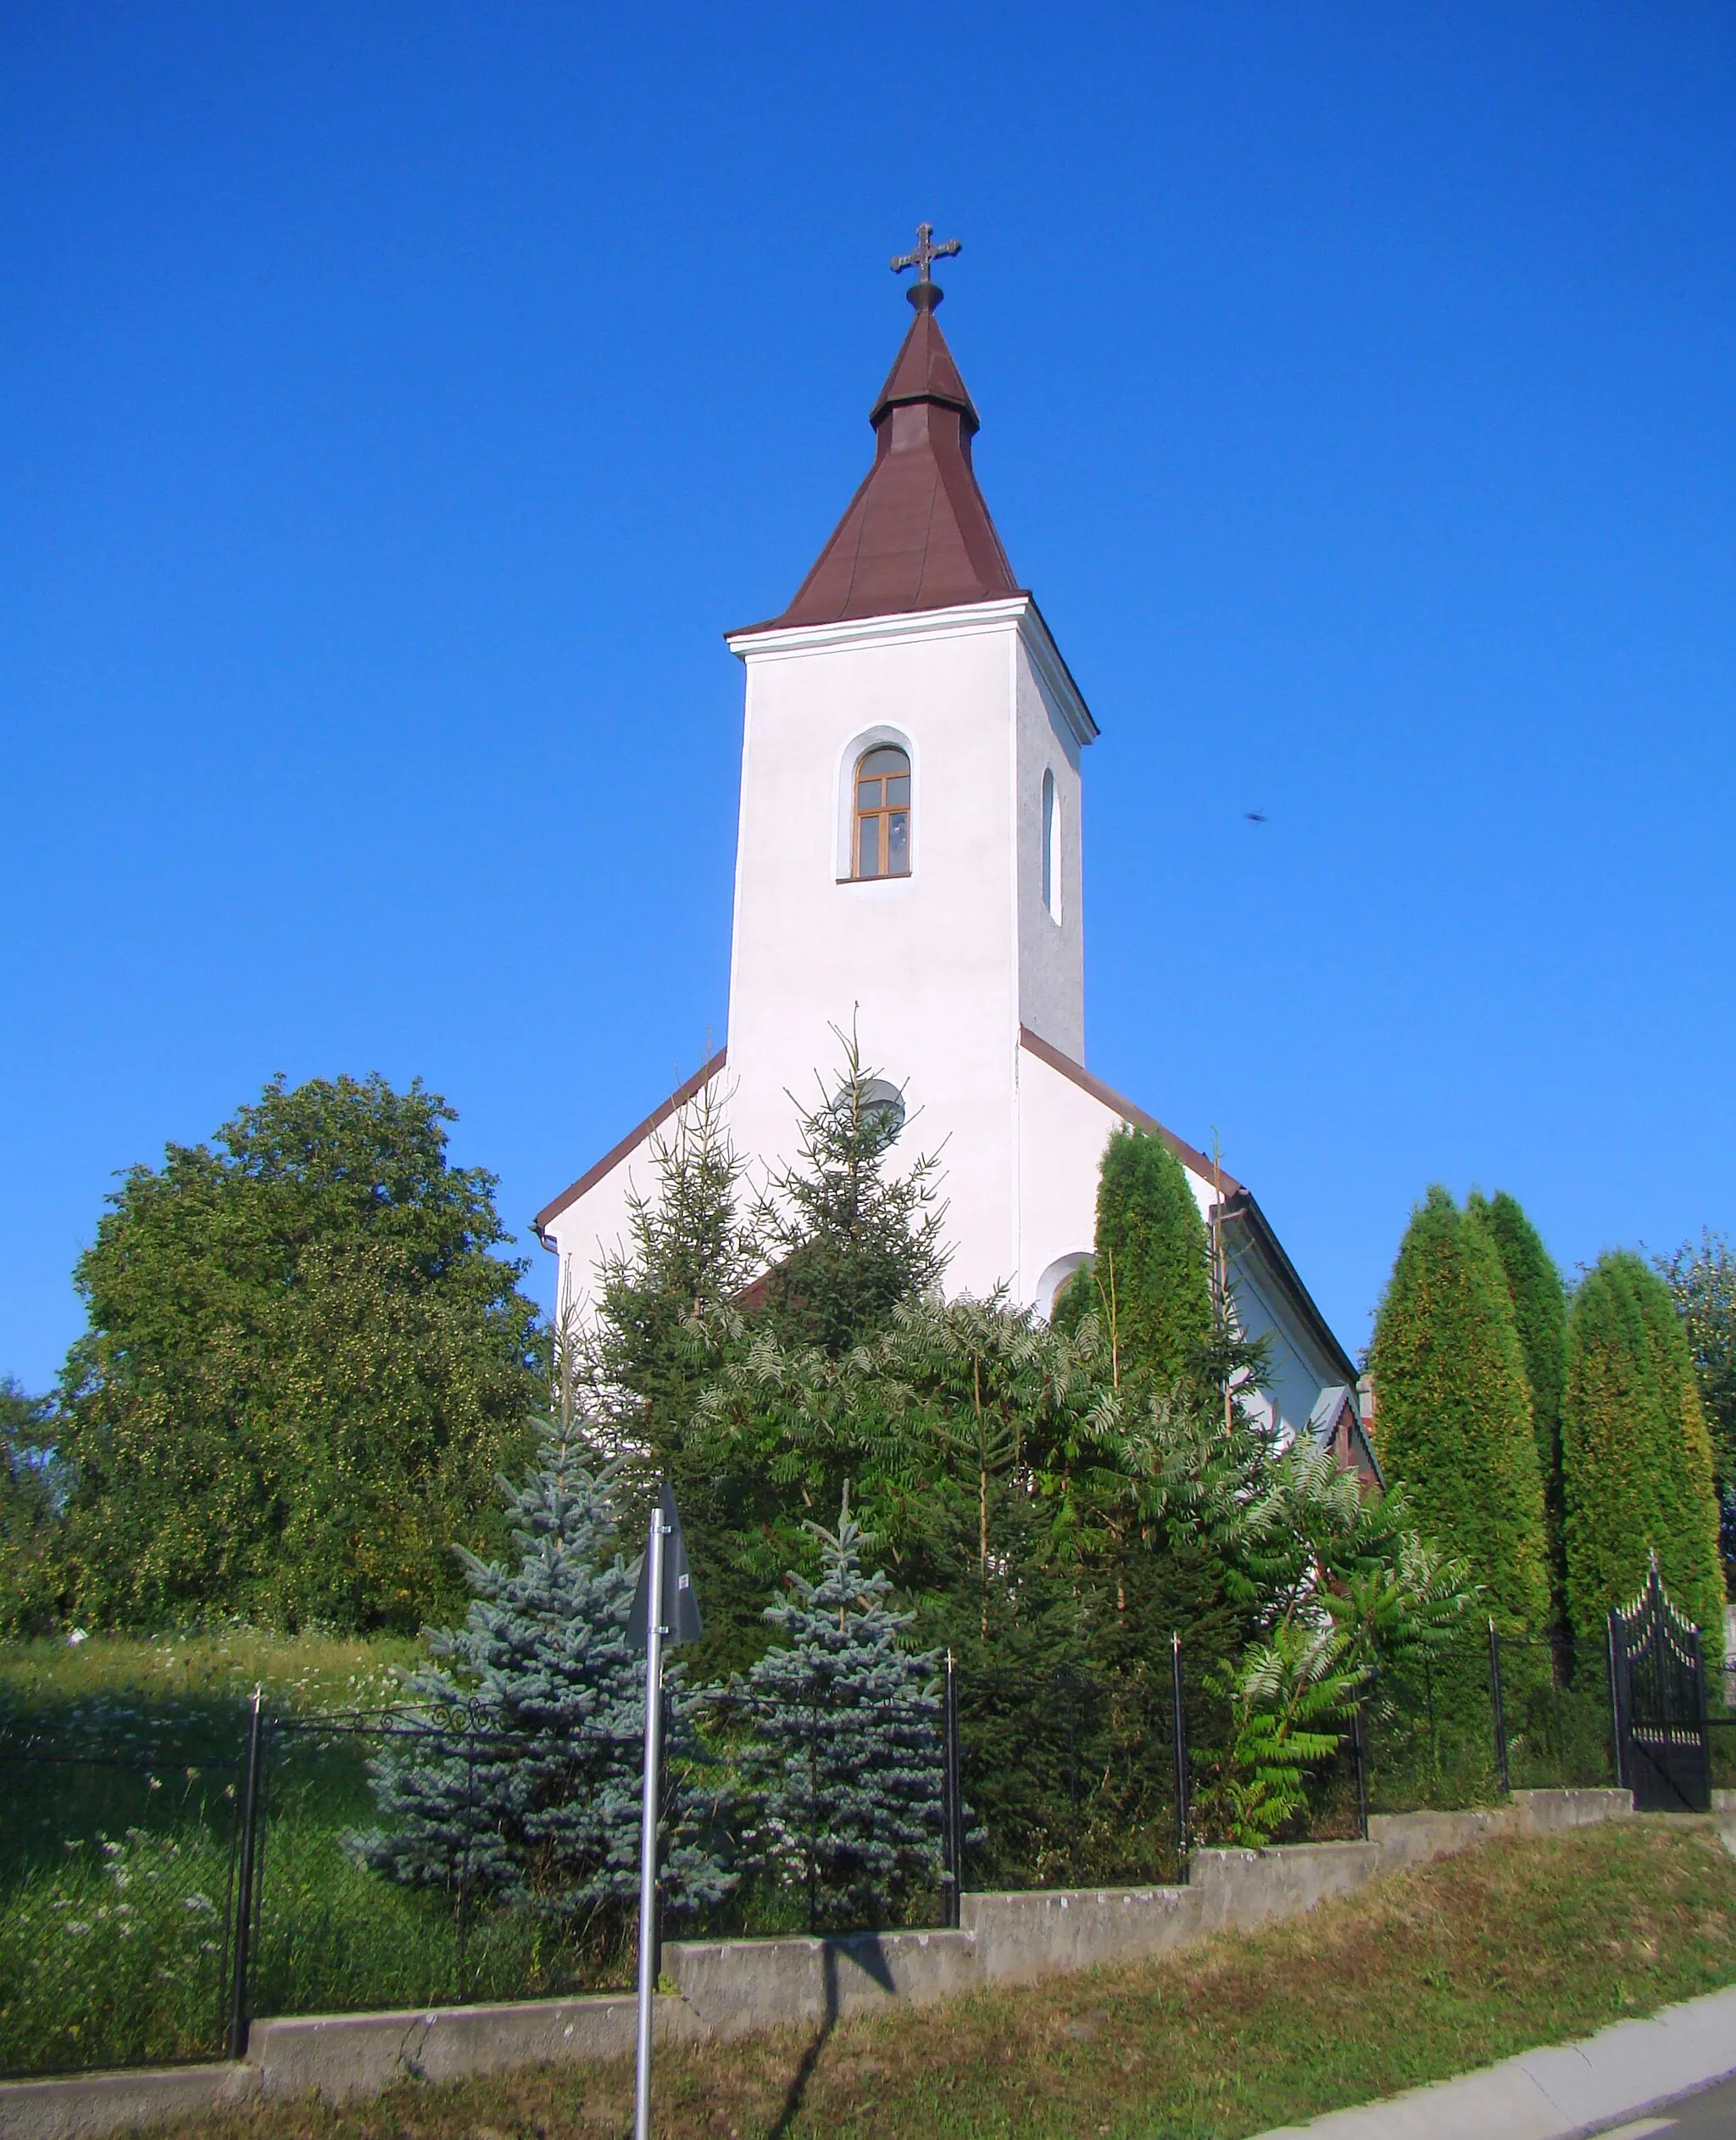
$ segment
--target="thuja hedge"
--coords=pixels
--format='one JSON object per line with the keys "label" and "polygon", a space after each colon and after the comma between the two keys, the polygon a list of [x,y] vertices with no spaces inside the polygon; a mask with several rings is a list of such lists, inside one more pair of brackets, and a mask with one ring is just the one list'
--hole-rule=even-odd
{"label": "thuja hedge", "polygon": [[1563,1432],[1568,1606],[1574,1629],[1595,1640],[1609,1608],[1639,1591],[1654,1550],[1672,1600],[1703,1629],[1709,1661],[1722,1658],[1724,1589],[1719,1558],[1711,1443],[1686,1340],[1665,1282],[1631,1251],[1613,1251],[1602,1257],[1578,1288],[1570,1317]]}
{"label": "thuja hedge", "polygon": [[1561,1438],[1561,1413],[1566,1374],[1567,1298],[1560,1272],[1518,1201],[1504,1190],[1488,1200],[1475,1191],[1466,1201],[1467,1215],[1484,1227],[1494,1243],[1506,1279],[1527,1381],[1544,1502],[1554,1618],[1563,1617],[1565,1586]]}
{"label": "thuja hedge", "polygon": [[1208,1244],[1204,1222],[1181,1162],[1160,1140],[1133,1128],[1110,1139],[1100,1166],[1093,1261],[1071,1280],[1056,1311],[1063,1327],[1075,1327],[1086,1312],[1098,1313],[1116,1357],[1118,1382],[1166,1387],[1190,1368],[1210,1337],[1212,1319]]}
{"label": "thuja hedge", "polygon": [[1550,1606],[1543,1491],[1522,1346],[1503,1267],[1488,1228],[1465,1217],[1444,1188],[1435,1186],[1413,1213],[1377,1316],[1371,1361],[1378,1395],[1376,1429],[1380,1460],[1389,1478],[1405,1484],[1421,1530],[1466,1561],[1498,1626],[1516,1635],[1544,1626]]}

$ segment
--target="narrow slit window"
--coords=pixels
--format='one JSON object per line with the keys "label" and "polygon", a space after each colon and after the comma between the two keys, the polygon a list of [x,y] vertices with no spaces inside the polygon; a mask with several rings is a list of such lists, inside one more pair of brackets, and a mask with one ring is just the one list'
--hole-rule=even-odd
{"label": "narrow slit window", "polygon": [[901,748],[882,744],[866,752],[857,765],[854,778],[854,874],[860,880],[906,875],[910,871],[910,761]]}
{"label": "narrow slit window", "polygon": [[1059,803],[1053,772],[1045,770],[1042,787],[1041,866],[1041,890],[1043,904],[1052,918],[1059,920],[1060,864],[1059,843]]}

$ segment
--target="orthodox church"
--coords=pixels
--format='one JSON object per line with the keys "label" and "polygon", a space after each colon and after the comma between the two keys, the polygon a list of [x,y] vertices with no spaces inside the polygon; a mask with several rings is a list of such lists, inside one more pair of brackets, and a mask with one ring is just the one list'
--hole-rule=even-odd
{"label": "orthodox church", "polygon": [[1099,1163],[1108,1140],[1126,1123],[1161,1138],[1182,1161],[1205,1218],[1216,1215],[1243,1327],[1270,1340],[1269,1404],[1280,1418],[1373,1474],[1352,1363],[1322,1317],[1249,1190],[1085,1067],[1082,769],[1099,728],[1032,594],[1018,584],[972,469],[978,415],[938,323],[937,248],[925,226],[912,256],[914,321],[870,415],[876,447],[869,471],[793,599],[779,616],[726,635],[745,672],[745,706],[726,1045],[536,1216],[538,1239],[560,1259],[562,1301],[582,1301],[599,1258],[623,1240],[629,1197],[654,1190],[648,1147],[676,1112],[711,1085],[736,1147],[756,1174],[794,1156],[797,1095],[839,1058],[834,1028],[855,1022],[863,1055],[920,1120],[923,1149],[943,1146],[951,1290],[985,1295],[999,1284],[1042,1313],[1092,1250]]}

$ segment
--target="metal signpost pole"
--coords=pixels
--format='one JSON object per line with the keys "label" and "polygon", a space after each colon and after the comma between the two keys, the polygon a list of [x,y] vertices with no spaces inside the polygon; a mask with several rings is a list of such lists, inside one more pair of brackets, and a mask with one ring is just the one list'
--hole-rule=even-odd
{"label": "metal signpost pole", "polygon": [[660,1506],[652,1513],[647,1550],[645,1753],[642,1821],[635,2140],[649,2140],[653,2009],[657,1967],[656,1939],[658,1835],[662,1711],[661,1691],[664,1540],[668,1530]]}

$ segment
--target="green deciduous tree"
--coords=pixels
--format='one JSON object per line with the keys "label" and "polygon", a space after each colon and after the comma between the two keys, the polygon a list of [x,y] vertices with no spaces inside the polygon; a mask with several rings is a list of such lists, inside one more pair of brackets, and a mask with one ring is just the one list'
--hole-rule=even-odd
{"label": "green deciduous tree", "polygon": [[1488,1229],[1466,1219],[1445,1190],[1436,1186],[1413,1213],[1377,1314],[1371,1358],[1377,1393],[1376,1430],[1381,1462],[1389,1478],[1404,1485],[1418,1528],[1464,1562],[1503,1631],[1533,1634],[1546,1625],[1550,1608],[1544,1497],[1521,1342],[1504,1271]]}
{"label": "green deciduous tree", "polygon": [[1531,1400],[1549,1537],[1552,1619],[1565,1621],[1564,1504],[1561,1476],[1561,1404],[1566,1376],[1567,1301],[1561,1273],[1517,1200],[1502,1190],[1488,1200],[1474,1191],[1467,1201],[1467,1216],[1483,1226],[1494,1243],[1511,1298]]}
{"label": "green deciduous tree", "polygon": [[30,1396],[11,1376],[0,1378],[0,1638],[46,1632],[58,1617],[62,1581],[58,1555],[64,1493],[64,1465],[58,1454],[53,1404],[50,1398]]}
{"label": "green deciduous tree", "polygon": [[1713,1449],[1715,1476],[1722,1498],[1736,1496],[1736,1259],[1728,1239],[1706,1230],[1698,1245],[1687,1242],[1668,1257],[1657,1258],[1657,1268],[1668,1286],[1687,1335]]}
{"label": "green deciduous tree", "polygon": [[1600,1641],[1608,1608],[1628,1602],[1642,1585],[1653,1550],[1673,1602],[1702,1627],[1708,1658],[1722,1658],[1724,1588],[1718,1552],[1711,1450],[1687,1341],[1664,1280],[1632,1252],[1614,1251],[1601,1257],[1578,1287],[1572,1307],[1563,1420],[1568,1598],[1573,1625],[1590,1641]]}
{"label": "green deciduous tree", "polygon": [[1110,1138],[1100,1166],[1093,1261],[1069,1282],[1056,1313],[1062,1324],[1077,1324],[1087,1312],[1096,1312],[1110,1355],[1112,1379],[1131,1389],[1166,1388],[1192,1368],[1211,1338],[1212,1316],[1210,1252],[1205,1225],[1182,1164],[1162,1140],[1137,1129],[1125,1129]]}
{"label": "green deciduous tree", "polygon": [[525,1413],[542,1383],[534,1308],[515,1286],[525,1267],[492,1253],[504,1240],[488,1173],[448,1164],[445,1127],[453,1111],[417,1084],[399,1093],[379,1078],[270,1084],[205,1145],[170,1147],[162,1168],[130,1170],[75,1273],[91,1326],[70,1352],[62,1390],[60,1448],[71,1476],[64,1552],[74,1610],[103,1624],[141,1625],[231,1611],[281,1626],[415,1627],[461,1590],[449,1548],[455,1540],[483,1546],[498,1535],[492,1479],[523,1450]]}

